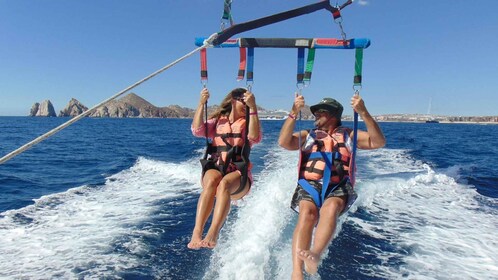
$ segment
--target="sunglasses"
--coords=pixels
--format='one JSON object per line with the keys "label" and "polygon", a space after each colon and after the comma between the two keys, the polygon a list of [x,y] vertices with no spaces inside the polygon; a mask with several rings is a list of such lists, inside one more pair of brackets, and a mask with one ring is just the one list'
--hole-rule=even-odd
{"label": "sunglasses", "polygon": [[232,96],[232,99],[239,101],[244,102],[244,93],[242,92],[233,92],[231,98]]}

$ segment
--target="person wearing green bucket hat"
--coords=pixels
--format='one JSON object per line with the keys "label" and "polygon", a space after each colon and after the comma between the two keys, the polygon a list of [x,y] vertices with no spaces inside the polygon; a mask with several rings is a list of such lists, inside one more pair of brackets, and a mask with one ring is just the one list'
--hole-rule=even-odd
{"label": "person wearing green bucket hat", "polygon": [[[309,107],[315,118],[315,129],[294,132],[296,117],[304,106],[305,101],[303,96],[296,94],[293,106],[289,115],[281,129],[279,139],[279,145],[288,150],[300,150],[299,180],[291,202],[291,208],[299,213],[298,221],[295,227],[292,244],[292,256],[293,266],[292,279],[303,279],[303,269],[310,274],[315,274],[321,261],[322,255],[331,241],[335,230],[338,217],[347,211],[357,197],[353,187],[355,166],[351,166],[353,130],[342,126],[341,118],[344,109],[340,102],[332,98],[327,97]],[[386,141],[382,131],[378,124],[369,113],[362,98],[358,95],[354,95],[351,100],[352,109],[362,118],[366,127],[366,131],[357,130],[357,147],[361,149],[377,149],[383,147]],[[316,225],[314,239],[313,232]]]}
{"label": "person wearing green bucket hat", "polygon": [[312,114],[319,110],[323,110],[329,112],[330,115],[335,117],[339,119],[341,119],[343,110],[343,106],[336,100],[332,98],[323,98],[319,103],[310,107]]}

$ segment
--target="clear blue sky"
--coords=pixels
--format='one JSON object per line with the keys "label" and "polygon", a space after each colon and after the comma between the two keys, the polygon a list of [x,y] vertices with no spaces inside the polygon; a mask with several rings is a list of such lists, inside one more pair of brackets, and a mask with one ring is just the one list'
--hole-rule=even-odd
{"label": "clear blue sky", "polygon": [[[0,0],[0,116],[27,115],[33,103],[50,99],[58,113],[74,97],[87,106],[91,107],[194,49],[194,38],[209,35],[220,30],[223,0],[193,0],[189,1],[159,0],[89,0],[81,1],[53,0]],[[440,1],[376,0],[357,1],[343,11],[343,26],[349,38],[370,38],[373,44],[364,52],[363,83],[362,94],[371,113],[375,115],[394,113],[426,113],[432,98],[432,114],[469,116],[476,115],[498,115],[498,15],[498,0],[473,1],[453,0]],[[292,49],[255,49],[255,83],[253,89],[259,105],[269,109],[289,109],[293,101],[296,75],[296,51]],[[178,105],[195,109],[201,87],[199,75],[199,55],[196,54],[132,91],[138,94],[157,106]],[[325,96],[331,96],[346,104],[345,114],[352,114],[349,106],[354,64],[354,50],[318,50],[311,85],[303,93],[308,104],[315,103]],[[325,10],[241,34],[240,37],[340,37],[339,27]],[[209,86],[212,93],[211,104],[218,103],[229,90],[238,86],[245,86],[245,82],[236,82],[238,59],[238,49],[208,49]],[[236,23],[250,20],[317,2],[319,0],[233,0],[232,11]]]}

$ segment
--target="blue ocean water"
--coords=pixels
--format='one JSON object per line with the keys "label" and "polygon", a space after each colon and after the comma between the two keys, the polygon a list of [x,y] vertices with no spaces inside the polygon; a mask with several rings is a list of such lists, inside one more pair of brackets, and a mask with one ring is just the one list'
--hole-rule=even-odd
{"label": "blue ocean water", "polygon": [[[200,167],[198,160],[203,154],[204,139],[193,137],[190,132],[190,120],[164,119],[101,119],[85,118],[0,166],[0,279],[290,279],[291,265],[291,238],[297,216],[288,206],[295,186],[297,153],[280,149],[276,143],[282,121],[263,121],[264,140],[254,147],[251,154],[255,182],[250,194],[232,210],[215,250],[190,251],[186,248],[193,226],[197,199],[200,192]],[[498,169],[498,148],[495,144],[498,137],[498,125],[457,124],[380,123],[387,138],[387,147],[373,151],[359,151],[357,183],[359,198],[347,214],[341,217],[336,236],[316,276],[308,279],[498,279]],[[6,154],[68,120],[64,118],[0,117],[0,156]],[[299,125],[302,129],[311,127],[311,122],[301,121]]]}

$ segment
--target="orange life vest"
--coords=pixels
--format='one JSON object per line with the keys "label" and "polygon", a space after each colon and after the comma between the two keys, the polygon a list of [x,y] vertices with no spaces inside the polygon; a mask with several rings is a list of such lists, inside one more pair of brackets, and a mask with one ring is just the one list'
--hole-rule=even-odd
{"label": "orange life vest", "polygon": [[208,169],[217,169],[224,175],[235,170],[234,169],[241,171],[241,180],[240,187],[232,195],[236,194],[244,190],[248,177],[248,171],[251,169],[252,165],[249,160],[250,148],[249,142],[247,139],[248,123],[249,123],[247,114],[246,119],[242,118],[238,119],[234,123],[230,123],[227,116],[220,116],[215,124],[216,132],[212,142],[207,144],[206,152],[204,157],[201,161],[202,169],[202,176]]}
{"label": "orange life vest", "polygon": [[218,119],[216,126],[216,133],[212,143],[212,145],[216,147],[216,154],[214,155],[217,159],[217,165],[225,165],[225,163],[241,161],[241,157],[242,149],[245,142],[245,126],[246,122],[244,118],[240,118],[231,124],[227,116],[223,116]]}
{"label": "orange life vest", "polygon": [[331,135],[324,131],[320,130],[311,130],[309,134],[306,143],[309,145],[301,150],[301,155],[300,178],[317,181],[322,179],[325,169],[327,165],[322,153],[334,153],[331,172],[330,183],[338,183],[342,180],[344,176],[349,176],[349,165],[351,158],[351,153],[349,149],[346,145],[346,142],[349,137],[350,129],[343,127],[337,127]]}
{"label": "orange life vest", "polygon": [[[351,150],[347,147],[347,143],[351,129],[343,127],[337,127],[331,135],[326,132],[318,129],[310,131],[304,145],[301,149],[299,169],[299,183],[313,198],[317,206],[320,207],[327,196],[341,181],[349,179],[350,173]],[[320,195],[311,185],[308,181],[319,181],[322,185],[322,191]]]}

